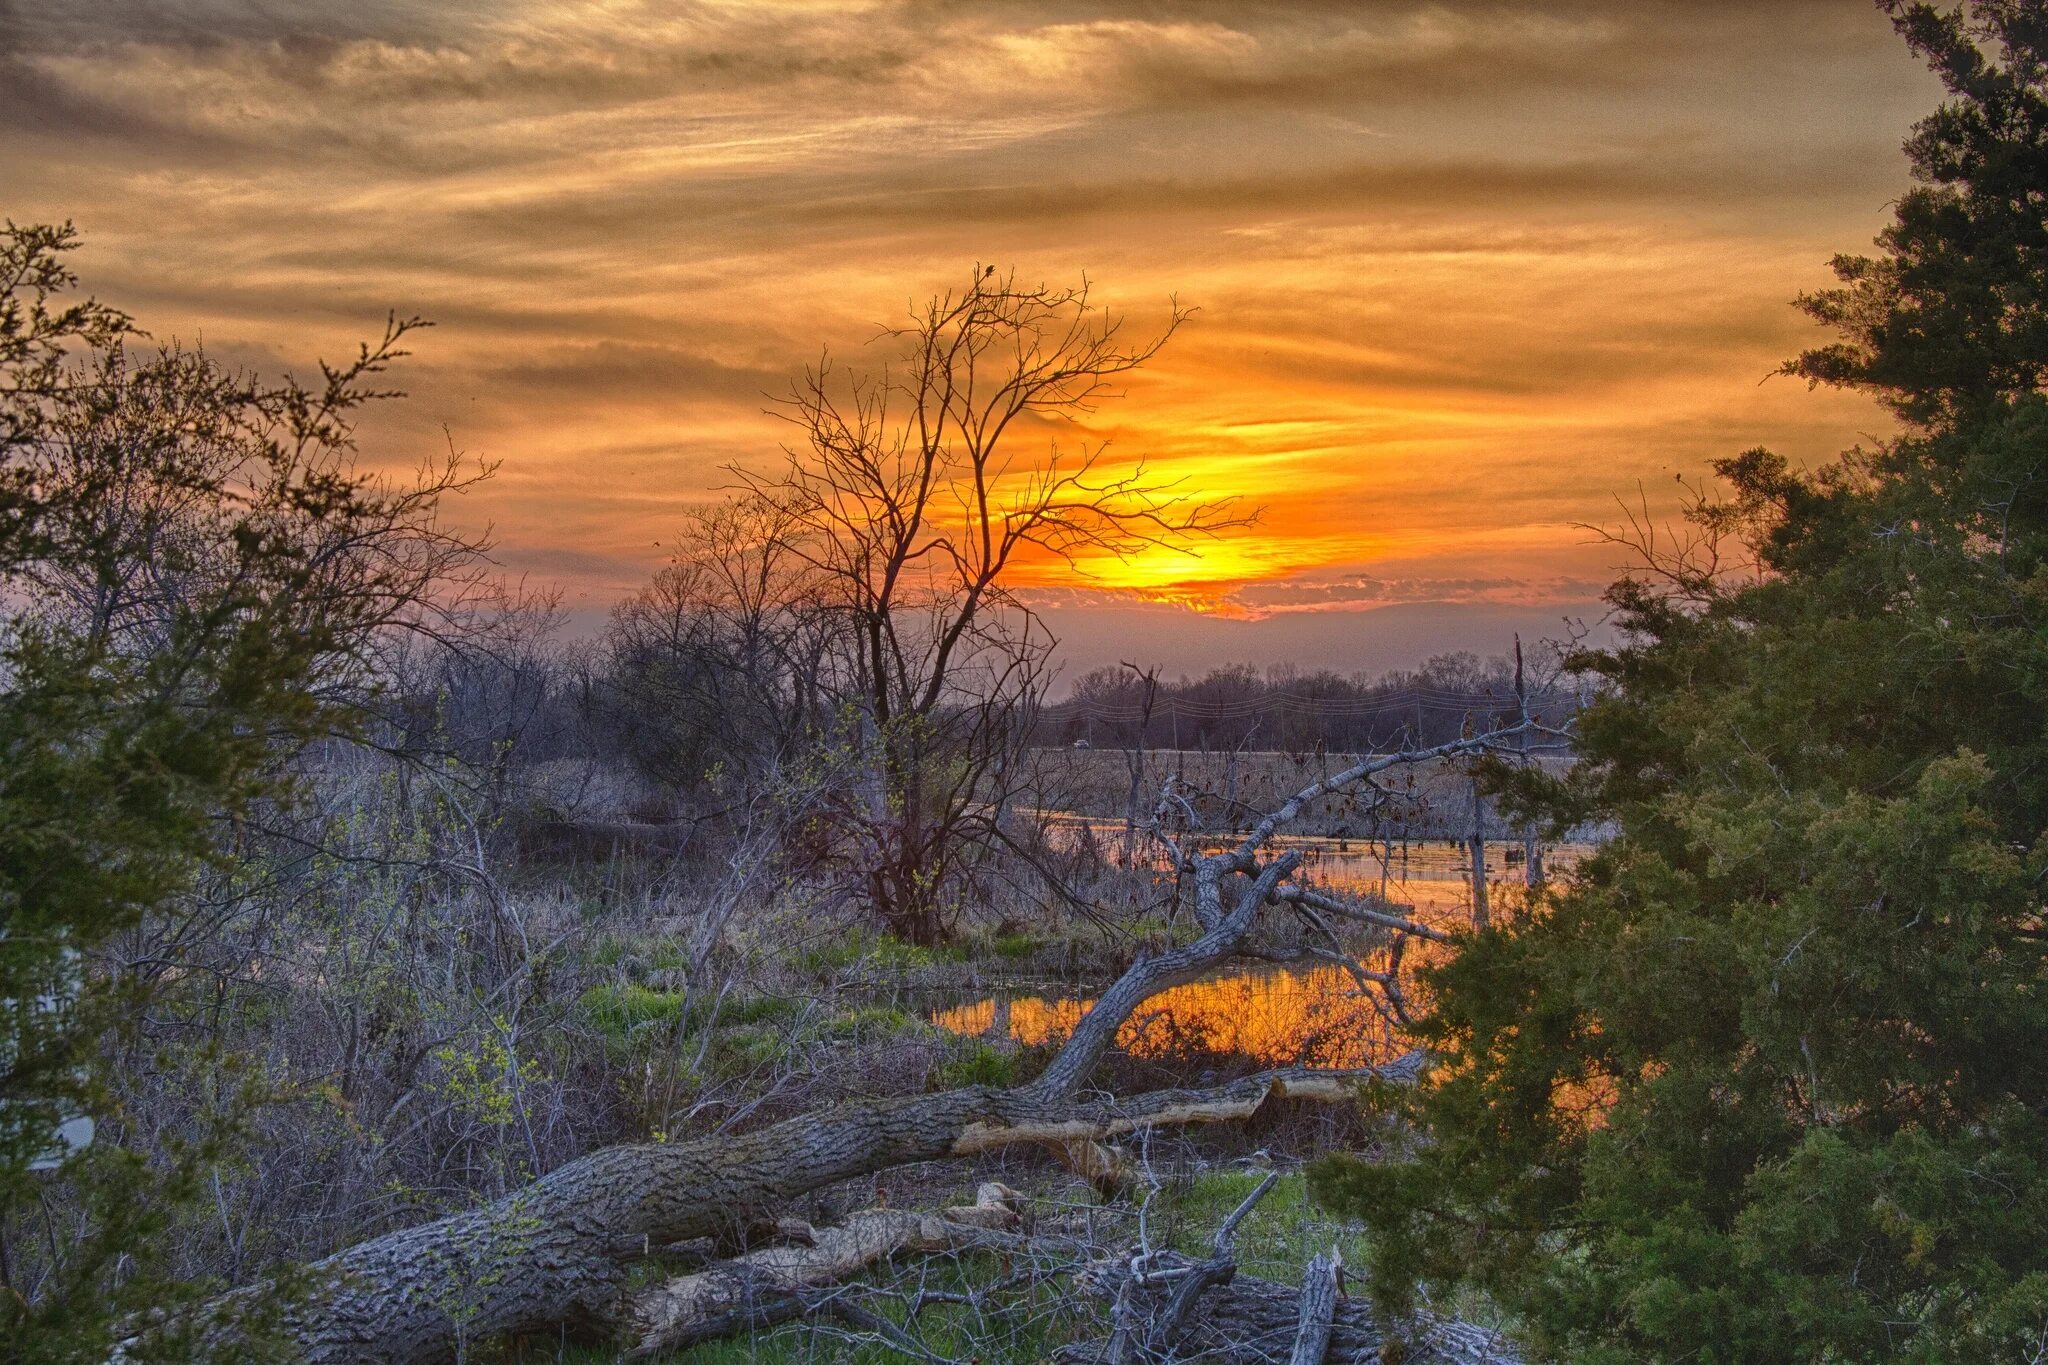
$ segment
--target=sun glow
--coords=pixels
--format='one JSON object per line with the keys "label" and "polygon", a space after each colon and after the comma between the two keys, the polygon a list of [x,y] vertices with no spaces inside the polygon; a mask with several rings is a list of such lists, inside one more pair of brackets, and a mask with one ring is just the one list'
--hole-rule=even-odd
{"label": "sun glow", "polygon": [[[306,366],[347,352],[393,308],[437,320],[395,380],[413,397],[362,442],[367,457],[402,467],[450,439],[503,470],[459,509],[473,526],[493,525],[504,568],[565,585],[569,607],[598,615],[670,554],[682,511],[728,485],[727,466],[772,461],[789,432],[761,412],[808,360],[878,368],[877,332],[982,261],[1058,285],[1086,274],[1136,333],[1159,327],[1171,295],[1200,310],[1159,356],[1075,430],[1032,434],[1107,449],[1194,496],[1265,509],[1260,522],[1181,546],[1024,564],[1013,586],[1108,594],[1228,616],[1236,595],[1322,578],[1399,580],[1377,597],[1306,593],[1302,610],[1349,610],[1388,600],[1539,602],[1612,576],[1573,525],[1612,518],[1612,497],[1758,442],[1811,461],[1878,421],[1867,401],[1756,382],[1812,335],[1783,300],[1827,283],[1827,257],[1877,230],[1900,174],[1896,130],[1924,109],[1931,86],[1882,24],[1778,22],[1770,41],[1799,79],[1750,82],[1737,120],[1713,72],[1756,60],[1700,7],[1672,11],[1635,81],[1612,83],[1609,41],[1572,26],[1475,24],[1455,43],[1363,8],[1311,22],[1287,6],[1223,7],[1195,22],[1093,21],[1042,3],[965,10],[898,3],[721,4],[651,23],[632,5],[463,7],[393,0],[308,43],[283,6],[244,16],[203,45],[120,32],[73,5],[24,10],[17,60],[58,98],[0,136],[0,173],[16,219],[76,220],[87,236],[80,265],[149,330]],[[1528,78],[1510,91],[1473,78],[1506,62]]]}

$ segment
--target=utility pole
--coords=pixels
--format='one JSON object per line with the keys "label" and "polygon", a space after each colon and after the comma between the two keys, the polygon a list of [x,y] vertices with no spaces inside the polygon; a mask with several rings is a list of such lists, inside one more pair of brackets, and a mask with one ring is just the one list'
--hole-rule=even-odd
{"label": "utility pole", "polygon": [[[1469,772],[1470,818],[1469,849],[1473,923],[1475,929],[1483,931],[1489,927],[1489,913],[1486,865],[1484,802],[1475,765]],[[1468,738],[1473,732],[1472,719],[1468,711],[1463,732]]]}
{"label": "utility pole", "polygon": [[[1514,638],[1515,684],[1521,728],[1517,735],[1517,747],[1520,765],[1526,769],[1530,761],[1527,752],[1529,741],[1528,727],[1531,717],[1525,678],[1522,647],[1517,633]],[[1542,846],[1534,824],[1524,824],[1522,831],[1524,850],[1524,886],[1532,889],[1541,885],[1544,879]]]}

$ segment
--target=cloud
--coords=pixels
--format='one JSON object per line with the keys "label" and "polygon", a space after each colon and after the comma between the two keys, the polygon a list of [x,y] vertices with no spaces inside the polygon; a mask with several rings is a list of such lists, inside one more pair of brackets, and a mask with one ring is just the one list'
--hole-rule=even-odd
{"label": "cloud", "polygon": [[580,405],[620,403],[648,404],[714,402],[760,406],[788,387],[788,375],[774,370],[731,365],[680,348],[606,341],[576,347],[552,347],[479,372],[475,380],[485,392],[517,393],[531,399]]}
{"label": "cloud", "polygon": [[1393,605],[1483,605],[1526,608],[1584,604],[1599,599],[1610,579],[1568,575],[1537,577],[1514,575],[1454,577],[1420,575],[1394,576],[1369,572],[1355,565],[1311,569],[1279,577],[1236,583],[1193,582],[1159,585],[1142,589],[1036,587],[1021,595],[1034,610],[1151,610],[1170,614],[1192,610],[1202,615],[1261,621],[1276,616],[1369,612]]}
{"label": "cloud", "polygon": [[1560,603],[1581,603],[1598,598],[1607,585],[1599,580],[1565,577],[1539,579],[1521,576],[1392,578],[1355,572],[1334,576],[1325,571],[1295,580],[1262,581],[1234,587],[1220,599],[1223,606],[1249,618],[1301,612],[1355,611],[1399,603],[1480,603],[1527,606]]}
{"label": "cloud", "polygon": [[[1875,10],[1837,0],[1531,0],[662,0],[357,0],[327,7],[225,0],[0,1],[0,213],[81,222],[88,282],[151,328],[261,360],[344,354],[393,307],[437,320],[398,379],[415,397],[365,430],[391,466],[444,438],[505,462],[462,513],[495,522],[508,557],[599,594],[644,574],[683,507],[709,496],[725,463],[772,458],[778,433],[757,409],[822,348],[871,366],[876,328],[980,261],[1059,281],[1086,271],[1148,326],[1173,290],[1204,311],[1085,431],[1202,491],[1268,507],[1267,521],[1197,560],[1094,566],[1103,578],[1274,630],[1341,612],[1537,611],[1605,581],[1570,524],[1604,516],[1606,492],[1763,440],[1818,459],[1874,422],[1868,403],[1756,381],[1805,335],[1783,300],[1824,281],[1827,255],[1866,242],[1904,179],[1898,137],[1937,94]],[[1061,611],[1138,612],[1163,631],[1187,616],[1082,589]]]}

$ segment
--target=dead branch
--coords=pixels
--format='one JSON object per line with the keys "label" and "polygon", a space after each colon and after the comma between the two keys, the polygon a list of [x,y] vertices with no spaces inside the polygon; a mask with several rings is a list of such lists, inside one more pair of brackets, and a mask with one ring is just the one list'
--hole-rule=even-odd
{"label": "dead branch", "polygon": [[[1183,1327],[1203,1294],[1213,1287],[1228,1284],[1238,1272],[1234,1246],[1236,1229],[1278,1181],[1278,1172],[1270,1172],[1220,1225],[1212,1240],[1210,1256],[1183,1274],[1163,1308],[1139,1334],[1129,1314],[1123,1317],[1112,1340],[1111,1358],[1115,1365],[1129,1365],[1136,1360],[1166,1355],[1180,1336]],[[1139,1278],[1152,1272],[1139,1268],[1134,1257],[1133,1278]]]}
{"label": "dead branch", "polygon": [[631,1343],[623,1358],[640,1359],[800,1316],[812,1306],[805,1293],[839,1283],[864,1270],[901,1255],[984,1249],[1017,1250],[1025,1241],[1010,1230],[1020,1223],[1016,1192],[994,1181],[980,1186],[975,1204],[933,1213],[872,1209],[849,1215],[840,1226],[813,1230],[809,1245],[781,1246],[753,1252],[631,1296],[621,1317],[622,1334]]}

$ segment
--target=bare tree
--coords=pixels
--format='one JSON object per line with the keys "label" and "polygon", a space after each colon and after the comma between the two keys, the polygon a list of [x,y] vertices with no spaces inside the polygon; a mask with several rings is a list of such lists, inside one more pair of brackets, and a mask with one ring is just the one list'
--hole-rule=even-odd
{"label": "bare tree", "polygon": [[53,403],[43,438],[21,449],[17,466],[54,504],[70,510],[61,534],[67,553],[36,556],[17,567],[31,613],[118,657],[142,658],[165,648],[178,623],[226,592],[249,585],[252,547],[261,548],[276,566],[262,586],[273,604],[322,638],[322,658],[312,683],[323,702],[357,704],[373,678],[391,672],[389,651],[413,636],[446,641],[466,635],[476,613],[496,600],[482,569],[489,540],[448,525],[445,503],[490,476],[494,466],[468,461],[456,451],[423,463],[412,481],[372,478],[356,468],[355,419],[364,404],[401,395],[375,386],[423,322],[391,318],[382,337],[344,368],[325,365],[317,388],[290,379],[271,387],[176,344],[137,357],[124,341],[107,346]]}
{"label": "bare tree", "polygon": [[1233,520],[1227,506],[1195,498],[1136,464],[1121,468],[1077,424],[1159,351],[1188,314],[1174,303],[1160,332],[1129,340],[1122,319],[1094,305],[1087,287],[1027,286],[990,268],[978,269],[966,289],[938,297],[884,338],[901,346],[900,365],[872,376],[841,376],[828,362],[806,372],[781,411],[803,434],[778,470],[740,474],[749,495],[776,510],[787,547],[814,570],[825,599],[846,623],[848,650],[834,679],[847,710],[845,739],[867,774],[847,813],[858,834],[864,896],[878,919],[914,942],[934,942],[951,930],[950,891],[991,844],[975,813],[989,803],[986,780],[1016,775],[1029,732],[1015,721],[1041,692],[1053,641],[1012,590],[1018,568],[1035,559],[1074,562],[1084,555],[1129,556],[1216,530]]}
{"label": "bare tree", "polygon": [[625,758],[651,778],[681,790],[695,787],[715,768],[736,769],[750,783],[815,739],[828,719],[824,686],[833,635],[844,627],[820,606],[816,573],[788,549],[788,525],[773,506],[759,499],[729,501],[691,516],[679,540],[683,548],[649,585],[616,607],[606,630],[591,706]]}

